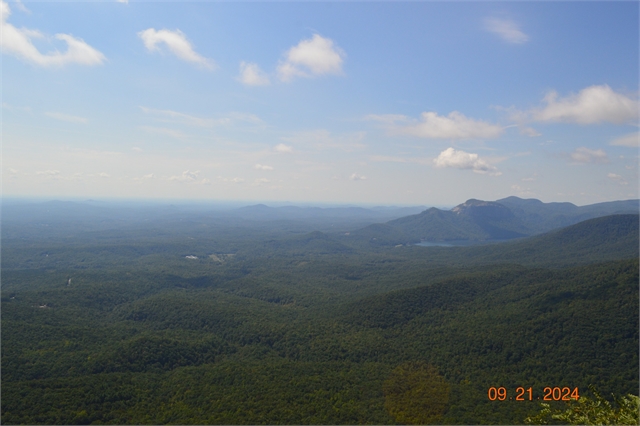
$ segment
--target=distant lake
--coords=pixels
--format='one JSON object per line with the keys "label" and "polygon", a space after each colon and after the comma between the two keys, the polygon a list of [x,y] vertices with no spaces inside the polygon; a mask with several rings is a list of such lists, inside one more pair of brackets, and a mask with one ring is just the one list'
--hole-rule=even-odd
{"label": "distant lake", "polygon": [[497,240],[485,240],[481,241],[473,240],[463,240],[441,241],[431,242],[427,241],[423,241],[414,245],[420,246],[427,247],[461,247],[481,245],[492,244],[504,242],[509,241],[513,241],[513,239],[503,239]]}

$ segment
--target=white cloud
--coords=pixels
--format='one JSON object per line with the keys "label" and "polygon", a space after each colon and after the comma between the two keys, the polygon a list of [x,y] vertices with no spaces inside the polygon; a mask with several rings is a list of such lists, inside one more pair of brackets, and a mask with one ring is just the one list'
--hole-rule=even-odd
{"label": "white cloud", "polygon": [[456,150],[451,147],[440,153],[438,157],[433,160],[436,167],[443,168],[452,168],[472,170],[477,173],[484,174],[488,174],[493,176],[497,176],[501,174],[496,167],[479,158],[478,154],[465,152],[461,150]]}
{"label": "white cloud", "polygon": [[357,173],[353,173],[353,174],[349,176],[349,179],[354,181],[365,180],[368,178],[366,176],[358,175]]}
{"label": "white cloud", "polygon": [[61,113],[53,112],[45,112],[45,115],[49,117],[53,118],[57,120],[69,122],[74,123],[87,123],[87,119],[82,117],[65,114]]}
{"label": "white cloud", "polygon": [[508,19],[492,18],[487,18],[484,22],[484,26],[486,30],[495,34],[496,34],[506,42],[513,44],[523,44],[529,40],[529,36],[522,32],[519,27],[518,24],[513,21]]}
{"label": "white cloud", "polygon": [[530,127],[521,127],[520,129],[520,133],[528,136],[533,137],[541,136],[541,133],[537,132],[536,130]]}
{"label": "white cloud", "polygon": [[195,182],[198,178],[199,171],[191,172],[189,170],[185,170],[180,176],[172,176],[168,178],[169,181],[190,182]]}
{"label": "white cloud", "polygon": [[[469,118],[457,111],[453,111],[447,116],[440,116],[435,112],[422,112],[420,122],[411,120],[404,116],[400,115],[368,116],[369,119],[379,121],[385,124],[391,133],[401,133],[423,138],[456,139],[494,138],[502,134],[504,129],[500,126],[483,121]],[[404,123],[413,121],[414,124],[402,125],[396,124],[397,120]]]}
{"label": "white cloud", "polygon": [[98,174],[99,177],[108,178],[109,178],[112,176],[104,172],[102,172]]}
{"label": "white cloud", "polygon": [[610,142],[610,145],[637,148],[640,146],[640,132],[636,132],[617,138]]}
{"label": "white cloud", "polygon": [[604,151],[600,149],[596,150],[592,150],[585,147],[580,147],[573,151],[570,155],[570,159],[575,163],[595,163],[597,164],[606,163],[609,161],[607,155]]}
{"label": "white cloud", "polygon": [[265,178],[257,178],[259,179],[255,179],[253,185],[256,186],[260,186],[264,184],[270,183],[270,180]]}
{"label": "white cloud", "polygon": [[274,149],[276,152],[287,153],[293,152],[293,148],[290,146],[280,143],[274,147]]}
{"label": "white cloud", "polygon": [[253,63],[247,63],[243,61],[240,64],[240,75],[238,78],[239,81],[246,85],[253,86],[258,86],[269,85],[270,81],[267,75],[261,70],[257,64]]}
{"label": "white cloud", "polygon": [[14,0],[14,2],[13,2],[18,9],[25,13],[26,13],[30,14],[31,12],[22,2],[21,0]]}
{"label": "white cloud", "polygon": [[8,104],[9,103],[3,102],[2,103],[2,108],[11,111],[22,111],[30,113],[31,112],[31,108],[29,107],[20,107]]}
{"label": "white cloud", "polygon": [[121,3],[128,4],[128,0],[116,0],[116,2]]}
{"label": "white cloud", "polygon": [[620,185],[628,185],[628,182],[620,175],[612,173],[609,173],[607,176],[608,178],[617,183]]}
{"label": "white cloud", "polygon": [[137,147],[132,147],[132,150],[138,152],[142,152],[143,150],[141,148]]}
{"label": "white cloud", "polygon": [[254,169],[258,170],[271,171],[275,169],[271,166],[266,165],[256,164],[254,167]]}
{"label": "white cloud", "polygon": [[178,28],[174,31],[163,29],[161,30],[149,29],[139,32],[138,36],[142,39],[147,50],[151,52],[156,51],[160,51],[159,45],[163,44],[175,55],[182,60],[196,64],[204,68],[212,70],[216,67],[213,61],[202,56],[195,52],[191,44],[183,33]]}
{"label": "white cloud", "polygon": [[289,49],[285,55],[285,60],[280,63],[277,69],[278,74],[282,81],[289,81],[295,77],[309,77],[328,74],[341,74],[343,61],[346,55],[339,47],[335,46],[332,40],[316,34],[310,39],[303,40],[297,45]]}
{"label": "white cloud", "polygon": [[103,54],[80,39],[67,34],[56,34],[54,38],[66,43],[67,49],[63,52],[57,51],[43,54],[33,45],[31,38],[45,38],[38,30],[18,29],[7,22],[11,12],[8,3],[0,0],[0,47],[3,53],[8,53],[39,66],[61,66],[72,63],[87,65],[101,65],[106,59]]}
{"label": "white cloud", "polygon": [[577,95],[573,94],[564,98],[558,98],[557,92],[551,91],[542,100],[547,104],[544,108],[530,111],[528,115],[535,121],[550,122],[566,122],[584,124],[591,124],[605,122],[620,124],[630,123],[638,121],[639,102],[619,93],[614,92],[608,85],[594,85],[581,90]]}
{"label": "white cloud", "polygon": [[222,179],[223,182],[228,183],[234,183],[239,184],[244,182],[244,180],[245,179],[236,177],[234,178],[225,178],[219,177],[217,178]]}
{"label": "white cloud", "polygon": [[44,171],[38,171],[37,170],[36,175],[51,176],[58,176],[60,175],[60,171],[56,170],[46,170]]}
{"label": "white cloud", "polygon": [[218,119],[218,120],[197,117],[182,113],[170,110],[163,110],[153,109],[141,106],[139,108],[145,113],[157,117],[162,121],[182,124],[190,126],[207,127],[211,127],[215,125],[226,124],[230,122],[229,118]]}

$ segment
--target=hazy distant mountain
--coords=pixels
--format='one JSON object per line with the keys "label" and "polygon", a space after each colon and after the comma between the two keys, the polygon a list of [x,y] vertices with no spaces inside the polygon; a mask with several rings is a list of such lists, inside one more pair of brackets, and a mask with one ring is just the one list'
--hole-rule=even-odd
{"label": "hazy distant mountain", "polygon": [[350,233],[355,238],[365,239],[378,245],[413,243],[420,241],[482,241],[511,239],[534,235],[575,224],[588,219],[615,214],[636,214],[640,212],[638,200],[630,200],[601,203],[579,207],[571,203],[544,203],[536,199],[523,199],[516,197],[510,197],[493,202],[471,199],[449,210],[431,208],[422,212],[386,222],[384,227],[377,225],[372,225]]}
{"label": "hazy distant mountain", "polygon": [[387,222],[388,225],[396,228],[415,239],[433,241],[458,240],[486,240],[518,238],[529,235],[531,231],[505,206],[496,202],[490,202],[471,199],[449,211],[445,211],[434,208],[429,209],[417,215],[413,215]]}
{"label": "hazy distant mountain", "polygon": [[515,216],[522,220],[533,233],[541,233],[549,230],[567,226],[592,218],[615,214],[639,214],[639,200],[633,200],[617,201],[593,204],[579,207],[571,203],[566,202],[560,203],[544,203],[536,199],[523,199],[513,196],[495,201],[510,209]]}

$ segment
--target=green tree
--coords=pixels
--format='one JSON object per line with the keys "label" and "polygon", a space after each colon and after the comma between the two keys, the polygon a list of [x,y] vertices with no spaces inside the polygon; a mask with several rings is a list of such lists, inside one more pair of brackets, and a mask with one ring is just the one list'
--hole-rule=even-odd
{"label": "green tree", "polygon": [[443,377],[439,375],[434,367],[423,362],[406,362],[394,369],[383,385],[383,389],[385,397],[385,408],[400,424],[427,424],[437,422],[445,412],[449,399],[450,387]]}
{"label": "green tree", "polygon": [[610,402],[603,398],[596,390],[594,386],[590,385],[589,388],[595,396],[595,400],[587,397],[581,397],[576,401],[568,403],[569,408],[565,410],[552,410],[549,404],[543,403],[541,412],[537,416],[525,418],[525,423],[530,424],[547,424],[554,420],[560,421],[572,425],[636,425],[640,424],[640,397],[630,394],[619,398],[614,396],[617,408],[613,407]]}

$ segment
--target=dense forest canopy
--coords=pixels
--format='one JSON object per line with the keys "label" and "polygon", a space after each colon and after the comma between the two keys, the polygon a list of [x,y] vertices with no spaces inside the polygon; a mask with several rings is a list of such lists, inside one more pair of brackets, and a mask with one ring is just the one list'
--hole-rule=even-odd
{"label": "dense forest canopy", "polygon": [[[214,211],[203,206],[122,206],[81,203],[15,204],[2,209],[2,423],[7,424],[390,424],[403,423],[482,424],[521,424],[538,413],[547,388],[578,388],[580,394],[593,399],[590,384],[604,397],[638,393],[638,201],[579,207],[557,203],[550,205],[512,198],[487,203],[471,200],[459,206],[463,219],[446,219],[451,211],[423,209],[318,209],[255,207]],[[476,242],[465,247],[424,247],[413,244],[417,230],[441,229],[446,221],[452,233]],[[491,387],[506,389],[506,400],[489,399]],[[489,244],[491,235],[507,236],[513,241]],[[567,403],[550,398],[550,408],[563,409]],[[520,387],[531,390],[523,401],[516,400]]]}

